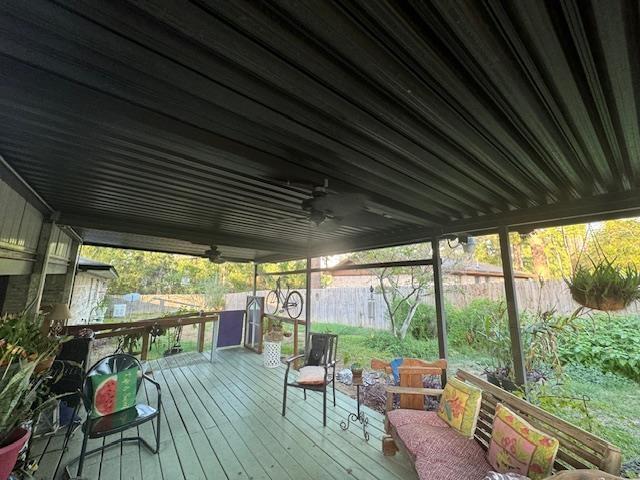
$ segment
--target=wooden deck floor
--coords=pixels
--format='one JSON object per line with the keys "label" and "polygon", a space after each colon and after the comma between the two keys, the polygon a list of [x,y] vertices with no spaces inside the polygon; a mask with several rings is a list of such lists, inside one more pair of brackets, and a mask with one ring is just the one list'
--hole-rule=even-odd
{"label": "wooden deck floor", "polygon": [[[150,362],[154,377],[161,384],[164,409],[161,428],[162,442],[160,454],[155,456],[133,444],[117,446],[88,458],[83,477],[93,480],[178,479],[253,479],[290,480],[347,479],[415,479],[416,475],[406,458],[399,454],[394,457],[384,457],[381,452],[382,416],[367,409],[370,420],[370,442],[364,442],[361,429],[352,427],[349,431],[341,431],[339,422],[355,409],[355,400],[337,391],[336,408],[329,401],[327,427],[322,428],[321,395],[310,391],[305,402],[299,389],[290,389],[286,419],[281,416],[282,383],[284,368],[266,369],[261,366],[261,356],[241,349],[220,352],[218,360],[211,364],[203,354],[185,354]],[[38,440],[32,450],[41,463],[36,478],[50,480],[60,455],[61,438],[54,437],[49,440]],[[82,435],[77,431],[71,442],[69,452],[64,454],[63,465],[79,454]],[[154,433],[153,426],[148,424],[140,428],[140,434],[151,441]],[[152,388],[143,393],[154,404]],[[74,475],[76,464],[69,468]]]}

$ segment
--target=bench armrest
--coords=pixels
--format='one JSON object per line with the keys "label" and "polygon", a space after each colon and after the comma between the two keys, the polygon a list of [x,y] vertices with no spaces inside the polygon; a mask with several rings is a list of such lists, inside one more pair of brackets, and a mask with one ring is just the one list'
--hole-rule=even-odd
{"label": "bench armrest", "polygon": [[411,395],[434,396],[441,396],[444,390],[442,389],[434,389],[426,388],[410,387],[392,386],[390,385],[385,388],[387,397],[386,406],[386,412],[392,410],[393,406],[393,394],[407,394]]}

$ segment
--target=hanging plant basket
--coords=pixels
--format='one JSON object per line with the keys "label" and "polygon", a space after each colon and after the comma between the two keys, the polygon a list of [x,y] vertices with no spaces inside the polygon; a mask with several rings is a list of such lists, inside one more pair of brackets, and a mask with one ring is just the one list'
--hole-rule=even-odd
{"label": "hanging plant basket", "polygon": [[591,264],[588,268],[583,265],[578,265],[570,279],[566,280],[573,298],[578,303],[589,308],[606,311],[616,311],[621,310],[640,298],[640,273],[634,265],[628,265],[624,267],[616,265],[604,256],[600,261],[596,262],[590,259]]}
{"label": "hanging plant basket", "polygon": [[597,298],[591,297],[587,297],[583,294],[579,292],[572,292],[572,298],[579,304],[588,308],[604,311],[617,311],[625,309],[629,304],[620,298],[608,297]]}

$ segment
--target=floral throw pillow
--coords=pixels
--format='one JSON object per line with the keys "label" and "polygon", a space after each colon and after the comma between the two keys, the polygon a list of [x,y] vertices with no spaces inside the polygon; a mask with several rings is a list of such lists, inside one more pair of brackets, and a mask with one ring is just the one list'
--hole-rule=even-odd
{"label": "floral throw pillow", "polygon": [[497,404],[494,420],[491,440],[488,452],[488,461],[497,472],[513,472],[528,476],[533,480],[538,480],[548,477],[551,473],[556,454],[559,446],[558,440],[536,429],[502,404]]}
{"label": "floral throw pillow", "polygon": [[463,435],[467,437],[472,438],[474,434],[480,409],[482,391],[475,387],[467,384],[456,378],[452,378],[448,381],[441,398],[438,410],[438,416]]}

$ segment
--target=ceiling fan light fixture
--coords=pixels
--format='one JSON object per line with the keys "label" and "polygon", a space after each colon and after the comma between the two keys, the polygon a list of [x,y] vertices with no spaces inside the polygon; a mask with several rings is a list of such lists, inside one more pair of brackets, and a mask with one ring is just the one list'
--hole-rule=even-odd
{"label": "ceiling fan light fixture", "polygon": [[323,212],[319,211],[311,211],[310,214],[309,218],[316,226],[320,226],[327,218],[327,217]]}

